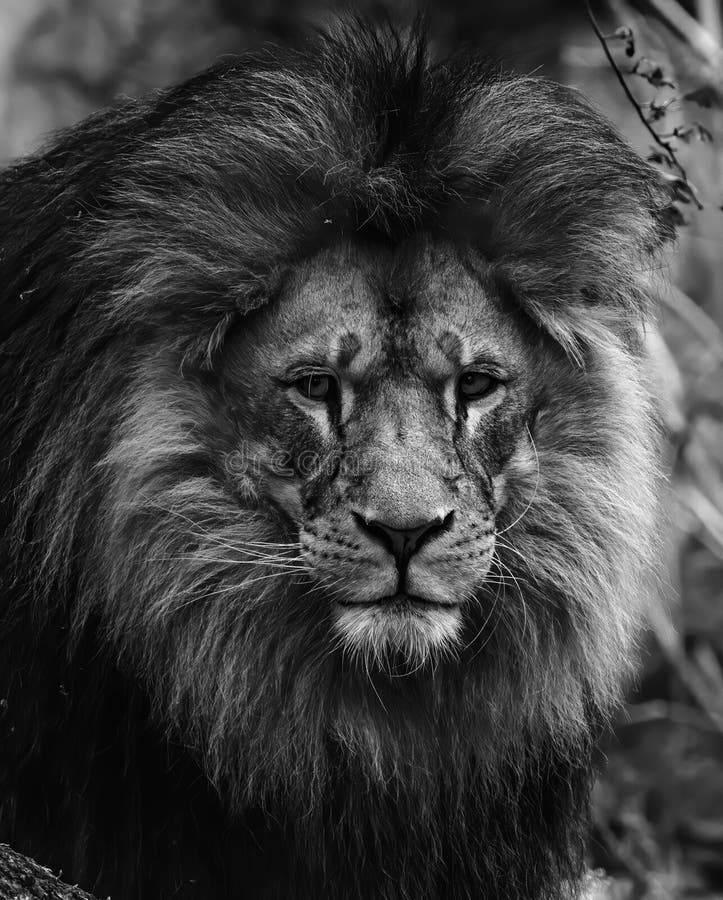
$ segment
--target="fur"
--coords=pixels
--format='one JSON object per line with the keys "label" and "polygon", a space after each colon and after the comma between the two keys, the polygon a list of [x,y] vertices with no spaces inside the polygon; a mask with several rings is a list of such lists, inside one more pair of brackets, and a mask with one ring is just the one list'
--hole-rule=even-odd
{"label": "fur", "polygon": [[[0,176],[2,603],[0,838],[113,900],[183,897],[484,898],[506,900],[574,897],[581,877],[592,744],[628,673],[655,546],[657,435],[641,333],[651,316],[651,274],[669,230],[668,199],[653,173],[577,93],[540,79],[510,77],[468,54],[430,64],[423,39],[346,22],[300,48],[232,58],[153,99],[125,102],[82,123]],[[360,680],[330,642],[326,599],[289,576],[270,579],[264,548],[290,538],[278,516],[228,475],[228,455],[235,441],[217,381],[228,332],[275,296],[288,268],[339,237],[362,234],[393,243],[426,228],[476,247],[509,304],[560,349],[543,357],[560,390],[540,400],[533,444],[509,461],[505,513],[497,523],[497,566],[516,602],[506,602],[494,580],[480,591],[479,639],[457,655],[401,679],[377,669]],[[243,602],[223,602],[231,588]]]}

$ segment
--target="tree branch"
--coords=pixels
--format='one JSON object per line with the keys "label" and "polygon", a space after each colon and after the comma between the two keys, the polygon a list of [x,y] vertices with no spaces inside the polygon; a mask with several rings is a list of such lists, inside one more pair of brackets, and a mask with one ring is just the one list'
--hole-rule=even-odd
{"label": "tree branch", "polygon": [[91,895],[74,886],[69,885],[61,881],[47,869],[39,865],[35,861],[16,852],[4,844],[0,844],[0,897],[4,900],[98,900]]}
{"label": "tree branch", "polygon": [[610,65],[627,98],[634,109],[644,127],[657,146],[661,148],[668,162],[678,173],[686,188],[689,195],[699,210],[704,208],[698,199],[688,179],[687,173],[677,158],[675,148],[655,131],[643,112],[638,102],[632,93],[608,46],[607,42],[592,11],[590,0],[586,0],[586,9],[589,20]]}

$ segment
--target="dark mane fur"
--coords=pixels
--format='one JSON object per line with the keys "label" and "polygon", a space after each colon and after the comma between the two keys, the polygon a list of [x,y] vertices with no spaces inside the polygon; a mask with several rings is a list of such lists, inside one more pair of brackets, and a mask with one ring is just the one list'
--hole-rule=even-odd
{"label": "dark mane fur", "polygon": [[[406,37],[351,23],[332,27],[301,50],[268,50],[226,61],[162,95],[104,111],[61,135],[48,149],[0,174],[1,579],[0,623],[0,838],[112,898],[363,897],[477,897],[513,900],[573,896],[582,870],[591,745],[628,669],[646,568],[654,541],[655,429],[638,335],[650,312],[650,271],[667,233],[667,198],[651,171],[577,93],[542,80],[510,77],[466,54],[431,66],[421,34]],[[295,585],[254,580],[264,563],[238,574],[218,547],[277,538],[283,525],[261,508],[240,508],[223,463],[233,446],[213,376],[227,330],[274,294],[287,266],[338,235],[367,231],[393,241],[421,229],[445,232],[480,247],[516,304],[591,373],[588,416],[576,421],[563,404],[549,411],[558,443],[540,451],[547,474],[505,558],[526,591],[525,621],[513,614],[461,660],[401,681],[373,674],[373,690],[359,688],[328,649],[323,599],[310,594],[300,608]],[[194,602],[235,581],[244,603]],[[526,505],[510,505],[510,528]],[[366,729],[338,712],[353,709]]]}

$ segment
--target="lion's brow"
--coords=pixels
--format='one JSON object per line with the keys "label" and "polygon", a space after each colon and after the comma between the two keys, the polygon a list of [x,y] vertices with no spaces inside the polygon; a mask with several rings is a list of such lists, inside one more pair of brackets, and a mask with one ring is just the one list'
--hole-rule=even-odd
{"label": "lion's brow", "polygon": [[348,368],[360,350],[362,345],[359,336],[354,332],[349,331],[341,335],[339,342],[339,349],[337,357],[337,364],[342,368]]}

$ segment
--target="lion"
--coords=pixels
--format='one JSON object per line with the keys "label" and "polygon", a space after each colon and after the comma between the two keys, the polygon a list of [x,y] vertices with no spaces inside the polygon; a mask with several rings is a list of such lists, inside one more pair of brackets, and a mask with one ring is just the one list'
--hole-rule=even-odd
{"label": "lion", "polygon": [[301,46],[234,57],[156,97],[124,101],[58,136],[48,148],[4,171],[0,180],[2,343],[2,743],[0,837],[95,892],[115,898],[472,898],[530,900],[577,897],[581,889],[593,748],[634,666],[634,646],[655,566],[660,430],[645,336],[654,319],[655,274],[671,230],[670,197],[654,172],[576,92],[541,79],[508,75],[467,53],[433,63],[423,34],[340,21]]}

